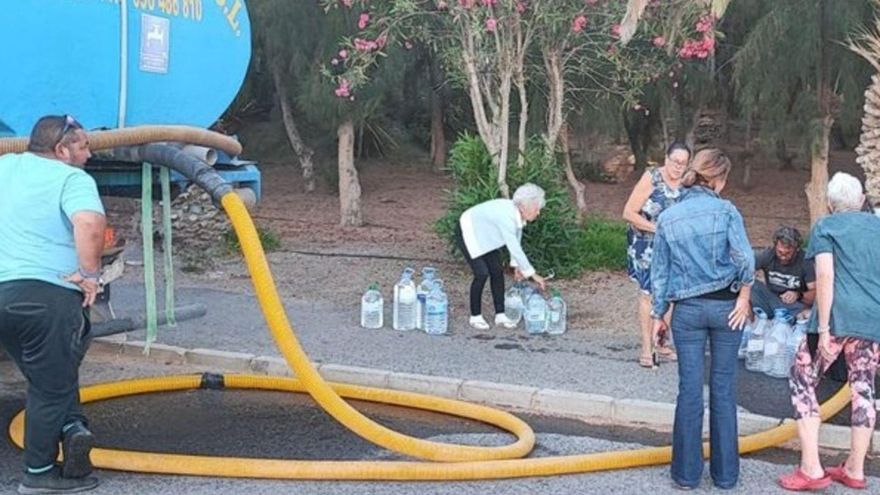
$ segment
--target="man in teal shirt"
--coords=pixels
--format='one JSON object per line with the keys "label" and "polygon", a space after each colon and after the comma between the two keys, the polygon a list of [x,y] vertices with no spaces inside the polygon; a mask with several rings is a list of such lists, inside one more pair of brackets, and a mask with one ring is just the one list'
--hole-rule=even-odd
{"label": "man in teal shirt", "polygon": [[[88,476],[91,472],[89,453],[94,441],[79,404],[78,369],[89,342],[88,308],[94,301],[98,290],[105,224],[104,210],[94,181],[82,168],[90,156],[88,136],[74,118],[66,116],[45,116],[35,124],[26,153],[0,156],[0,183],[4,189],[0,201],[0,341],[15,361],[28,381],[24,455],[26,474],[19,487],[19,493],[62,493],[83,491],[96,487],[99,480]],[[65,461],[60,468],[55,465],[60,440]]]}

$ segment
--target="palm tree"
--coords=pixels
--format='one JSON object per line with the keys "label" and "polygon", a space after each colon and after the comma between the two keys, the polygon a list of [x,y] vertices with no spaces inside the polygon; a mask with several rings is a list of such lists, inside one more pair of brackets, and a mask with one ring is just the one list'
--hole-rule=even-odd
{"label": "palm tree", "polygon": [[[865,171],[866,177],[866,190],[869,196],[875,200],[880,199],[880,15],[875,20],[874,29],[865,31],[858,41],[851,41],[849,45],[851,49],[870,63],[877,72],[871,79],[871,83],[865,92],[864,114],[862,118],[862,126],[859,145],[856,149],[858,156],[857,161]],[[873,1],[880,7],[880,0]]]}

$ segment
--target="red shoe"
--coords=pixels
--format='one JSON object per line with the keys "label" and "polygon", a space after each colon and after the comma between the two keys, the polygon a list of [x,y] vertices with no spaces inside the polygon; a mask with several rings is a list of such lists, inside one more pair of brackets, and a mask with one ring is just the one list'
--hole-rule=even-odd
{"label": "red shoe", "polygon": [[826,469],[826,474],[834,481],[841,483],[849,488],[858,489],[865,489],[867,484],[865,479],[856,479],[849,476],[846,471],[845,466],[845,461],[837,467],[833,467]]}
{"label": "red shoe", "polygon": [[832,477],[826,472],[822,478],[811,478],[798,467],[795,471],[783,475],[779,477],[778,482],[781,487],[787,490],[794,491],[807,491],[818,490],[826,488],[832,484]]}

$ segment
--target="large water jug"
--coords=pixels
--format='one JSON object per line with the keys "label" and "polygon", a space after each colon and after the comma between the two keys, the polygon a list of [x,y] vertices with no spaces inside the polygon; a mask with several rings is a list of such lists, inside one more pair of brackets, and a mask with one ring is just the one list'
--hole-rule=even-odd
{"label": "large water jug", "polygon": [[785,357],[781,369],[777,371],[788,376],[796,358],[796,355],[805,336],[808,323],[808,318],[798,318],[791,333],[790,333],[785,345]]}
{"label": "large water jug", "polygon": [[746,358],[748,342],[751,336],[754,326],[756,322],[746,321],[743,331],[741,342],[738,351],[738,359],[744,359]]}
{"label": "large water jug", "polygon": [[417,300],[415,284],[412,279],[414,271],[412,268],[406,267],[402,273],[399,282],[394,286],[393,303],[393,329],[404,331],[412,330],[416,328],[416,310]]}
{"label": "large water jug", "polygon": [[565,301],[562,298],[559,289],[553,289],[551,298],[548,303],[547,333],[556,335],[563,334],[566,330],[566,317],[567,310]]}
{"label": "large water jug", "polygon": [[515,283],[505,292],[505,316],[510,320],[518,324],[522,317],[524,304],[522,299],[521,286],[519,283]]}
{"label": "large water jug", "polygon": [[[762,371],[769,376],[778,377],[777,370],[782,367],[779,361],[784,359],[785,346],[791,329],[789,312],[783,308],[777,308],[774,312],[774,317],[769,332],[765,332],[764,352],[762,364]],[[783,373],[782,376],[787,376],[787,373]]]}
{"label": "large water jug", "polygon": [[424,328],[427,334],[438,335],[446,334],[448,330],[448,300],[447,296],[443,290],[443,281],[435,278],[432,282],[432,290],[427,294],[425,310],[425,324]]}
{"label": "large water jug", "polygon": [[546,332],[547,326],[547,303],[543,296],[540,292],[535,292],[529,296],[526,306],[525,313],[525,323],[526,331],[530,334],[540,334]]}
{"label": "large water jug", "polygon": [[432,267],[424,267],[422,270],[422,280],[418,285],[416,291],[418,303],[416,310],[416,323],[418,329],[425,329],[425,307],[427,295],[432,289],[434,280],[436,276],[436,269]]}
{"label": "large water jug", "polygon": [[361,327],[371,329],[377,329],[383,327],[383,320],[384,304],[383,297],[379,289],[378,283],[373,283],[368,288],[363,295],[361,301]]}
{"label": "large water jug", "polygon": [[527,306],[529,297],[539,291],[535,286],[527,282],[518,282],[520,288],[520,292],[522,299],[522,303],[524,308]]}
{"label": "large water jug", "polygon": [[757,317],[747,344],[746,360],[745,365],[747,370],[754,371],[762,371],[762,365],[764,350],[764,332],[769,330],[769,322],[767,314],[759,308],[755,308],[754,311]]}

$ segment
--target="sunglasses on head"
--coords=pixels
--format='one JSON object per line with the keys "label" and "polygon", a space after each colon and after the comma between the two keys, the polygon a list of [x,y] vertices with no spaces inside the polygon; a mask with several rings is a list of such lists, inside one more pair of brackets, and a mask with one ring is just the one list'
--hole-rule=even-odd
{"label": "sunglasses on head", "polygon": [[57,137],[56,144],[60,143],[68,132],[72,129],[81,129],[82,127],[73,117],[69,115],[64,115],[64,124],[58,138]]}

